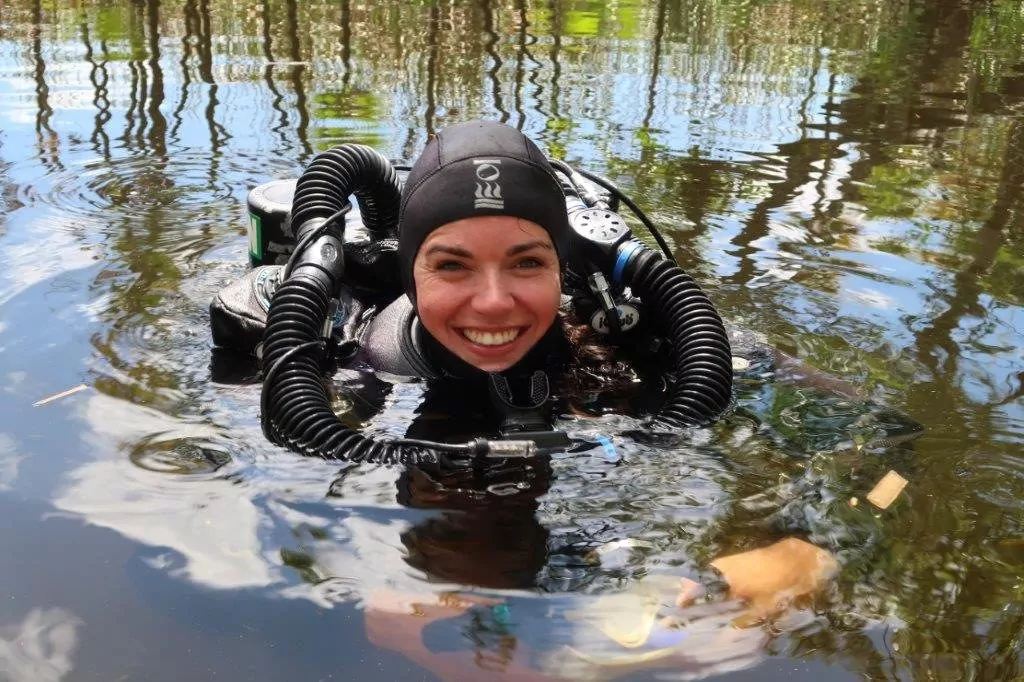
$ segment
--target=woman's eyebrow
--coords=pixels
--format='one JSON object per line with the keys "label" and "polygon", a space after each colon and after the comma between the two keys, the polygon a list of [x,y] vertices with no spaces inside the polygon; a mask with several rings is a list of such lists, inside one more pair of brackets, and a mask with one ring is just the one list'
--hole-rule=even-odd
{"label": "woman's eyebrow", "polygon": [[428,256],[438,252],[465,258],[471,258],[472,254],[468,250],[455,246],[449,246],[441,244],[437,244],[429,247],[424,255]]}
{"label": "woman's eyebrow", "polygon": [[516,245],[508,249],[506,256],[510,257],[536,248],[542,248],[552,250],[551,244],[545,241],[537,240],[535,241],[527,242]]}

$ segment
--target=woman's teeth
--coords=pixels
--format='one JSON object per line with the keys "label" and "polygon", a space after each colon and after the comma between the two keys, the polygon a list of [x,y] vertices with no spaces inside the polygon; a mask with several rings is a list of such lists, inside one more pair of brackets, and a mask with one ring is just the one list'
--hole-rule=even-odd
{"label": "woman's teeth", "polygon": [[494,346],[506,344],[512,341],[519,335],[520,331],[517,327],[507,330],[496,332],[484,332],[467,329],[463,329],[464,336],[472,342],[478,344],[488,346]]}

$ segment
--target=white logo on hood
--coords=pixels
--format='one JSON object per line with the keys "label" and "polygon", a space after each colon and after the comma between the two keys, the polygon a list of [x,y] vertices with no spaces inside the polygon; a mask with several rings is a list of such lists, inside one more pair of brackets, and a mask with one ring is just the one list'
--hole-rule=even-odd
{"label": "white logo on hood", "polygon": [[504,210],[504,204],[501,187],[498,181],[500,177],[500,159],[474,159],[473,162],[476,167],[476,186],[474,204],[474,208],[478,209],[483,208]]}

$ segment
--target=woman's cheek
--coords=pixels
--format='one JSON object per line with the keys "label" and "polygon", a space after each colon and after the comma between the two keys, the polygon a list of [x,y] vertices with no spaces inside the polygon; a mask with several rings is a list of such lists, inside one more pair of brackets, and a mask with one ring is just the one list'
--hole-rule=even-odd
{"label": "woman's cheek", "polygon": [[428,327],[430,331],[435,332],[444,326],[445,322],[453,317],[459,305],[460,294],[457,287],[451,286],[447,283],[435,281],[420,288],[417,292],[417,311],[421,319]]}
{"label": "woman's cheek", "polygon": [[544,308],[550,309],[552,316],[556,313],[561,303],[561,293],[560,278],[556,272],[549,277],[544,278],[538,283],[538,287],[536,295],[536,300],[542,304]]}

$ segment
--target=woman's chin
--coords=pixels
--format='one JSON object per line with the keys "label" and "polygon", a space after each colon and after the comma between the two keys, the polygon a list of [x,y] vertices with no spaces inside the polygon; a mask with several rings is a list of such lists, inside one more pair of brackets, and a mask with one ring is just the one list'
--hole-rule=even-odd
{"label": "woman's chin", "polygon": [[471,349],[461,349],[464,351],[457,354],[461,359],[479,370],[490,373],[502,372],[510,368],[520,361],[525,354],[517,349],[509,348],[507,353],[498,355],[491,350],[487,353],[475,352]]}
{"label": "woman's chin", "polygon": [[489,373],[500,373],[512,367],[515,363],[494,363],[478,364],[470,363],[479,370]]}
{"label": "woman's chin", "polygon": [[463,360],[477,369],[489,373],[496,373],[505,371],[514,365],[521,359],[521,356],[502,358],[483,358],[473,355],[462,356]]}

